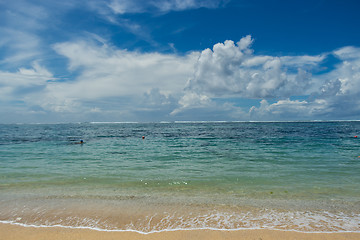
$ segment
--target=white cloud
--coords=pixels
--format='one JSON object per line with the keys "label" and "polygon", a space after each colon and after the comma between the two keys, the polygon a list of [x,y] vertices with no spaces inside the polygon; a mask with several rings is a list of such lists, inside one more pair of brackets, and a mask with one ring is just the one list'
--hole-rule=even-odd
{"label": "white cloud", "polygon": [[201,7],[208,8],[218,8],[222,2],[225,2],[220,0],[162,0],[158,1],[154,0],[150,2],[153,6],[157,7],[160,11],[164,12],[173,11],[180,11],[190,9],[203,8]]}
{"label": "white cloud", "polygon": [[137,4],[137,2],[135,1],[130,1],[112,0],[108,5],[112,10],[114,13],[119,14],[123,14],[129,12],[142,12],[143,10],[141,6],[142,5]]}
{"label": "white cloud", "polygon": [[212,103],[210,98],[205,95],[200,95],[196,93],[192,92],[189,92],[183,96],[179,101],[179,103],[181,107],[176,109],[170,113],[172,114],[170,115],[175,115],[184,110],[192,109],[201,108],[207,107],[210,108],[214,107],[214,104]]}
{"label": "white cloud", "polygon": [[337,50],[333,51],[333,54],[339,58],[339,59],[344,60],[359,60],[360,52],[360,48],[351,46],[346,46],[348,47],[344,47]]}
{"label": "white cloud", "polygon": [[[155,111],[174,119],[180,117],[189,119],[203,116],[203,120],[207,118],[247,120],[253,118],[259,120],[267,119],[306,118],[310,119],[337,118],[360,118],[360,47],[348,46],[329,52],[317,55],[278,56],[257,54],[253,49],[254,39],[249,35],[236,42],[230,40],[216,44],[210,49],[183,55],[154,52],[145,53],[116,48],[105,40],[113,38],[103,31],[101,36],[84,31],[78,27],[63,31],[55,24],[64,20],[65,13],[81,9],[82,13],[91,13],[94,18],[101,17],[137,36],[141,40],[145,40],[153,46],[157,44],[151,36],[151,30],[127,17],[127,13],[139,13],[166,14],[172,11],[182,11],[201,8],[219,8],[228,1],[218,0],[151,0],[147,1],[135,0],[82,0],[74,2],[70,0],[41,2],[35,1],[16,0],[12,1],[0,1],[0,49],[1,53],[0,66],[0,108],[10,112],[9,103],[16,102],[13,109],[30,113],[52,113],[54,117],[85,114],[135,117],[140,112],[149,112]],[[260,104],[250,108],[242,109],[238,107],[236,99],[256,99]],[[336,58],[340,62],[324,74],[320,71],[329,56]],[[61,71],[62,66],[54,65],[68,60],[68,72]],[[63,79],[56,78],[52,75],[64,75],[68,77]],[[165,42],[176,52],[174,44]],[[85,34],[87,40],[78,40]],[[72,32],[77,32],[76,41]],[[90,38],[95,39],[98,43],[91,42]],[[63,41],[54,44],[50,41]]]}
{"label": "white cloud", "polygon": [[246,37],[241,38],[239,42],[237,43],[237,47],[238,46],[240,50],[245,51],[245,53],[250,54],[253,52],[250,48],[254,40],[252,39],[251,35],[247,35]]}
{"label": "white cloud", "polygon": [[338,57],[341,61],[336,67],[335,69],[324,75],[320,78],[329,80],[327,82],[321,90],[322,96],[328,96],[332,94],[337,96],[350,97],[356,99],[360,98],[360,48],[350,47],[344,47],[333,52],[334,56]]}
{"label": "white cloud", "polygon": [[[252,107],[247,115],[243,115],[244,119],[292,119],[335,118],[360,117],[360,49],[355,47],[345,47],[332,52],[314,56],[272,56],[254,55],[254,51],[250,47],[253,42],[251,36],[244,37],[236,44],[232,41],[215,44],[213,49],[205,49],[201,54],[196,65],[196,69],[193,76],[187,83],[183,97],[179,101],[179,106],[171,113],[175,115],[188,110],[201,107],[208,108],[213,98],[240,98],[263,99],[258,107]],[[331,54],[341,61],[328,73],[313,76],[311,72],[320,70],[320,65]],[[307,100],[289,100],[293,96],[307,96]],[[265,99],[278,99],[271,105]],[[208,99],[202,102],[201,99]]]}
{"label": "white cloud", "polygon": [[[311,81],[311,74],[307,71],[312,69],[308,67],[305,69],[301,68],[307,66],[312,66],[316,67],[325,57],[325,55],[317,56],[286,56],[282,57],[270,56],[254,55],[254,51],[250,48],[254,40],[249,35],[241,39],[236,45],[233,41],[228,40],[223,43],[214,44],[213,49],[205,49],[201,54],[196,65],[196,69],[192,78],[188,81],[184,97],[179,101],[180,107],[176,112],[191,107],[190,101],[183,101],[195,95],[201,96],[226,98],[228,97],[260,99],[263,98],[285,98],[296,95],[306,95],[311,93],[314,89]],[[295,72],[287,69],[296,68]],[[194,104],[198,104],[197,100],[194,100]]]}
{"label": "white cloud", "polygon": [[136,0],[112,0],[108,5],[113,12],[117,14],[134,13],[139,13],[151,11],[159,12],[180,11],[191,9],[195,9],[204,7],[205,8],[215,8],[220,6],[224,1],[220,0],[150,0],[146,1]]}
{"label": "white cloud", "polygon": [[45,25],[44,25],[43,21],[49,17],[49,15],[47,11],[44,7],[39,4],[32,3],[28,1],[20,0],[12,0],[14,1],[9,1],[5,4],[2,12],[4,21],[3,24],[10,25],[16,29],[30,29],[35,30],[44,29]]}
{"label": "white cloud", "polygon": [[150,92],[153,95],[157,92],[151,92],[152,89],[158,89],[161,94],[165,96],[174,95],[179,95],[188,79],[194,71],[194,67],[198,54],[196,53],[191,53],[185,56],[169,55],[157,53],[143,53],[120,50],[110,46],[104,45],[99,46],[89,42],[81,41],[77,42],[67,42],[54,45],[54,49],[69,60],[69,70],[79,75],[73,81],[61,82],[52,82],[47,85],[45,94],[49,99],[46,104],[41,104],[45,108],[64,111],[68,108],[64,107],[68,105],[70,110],[79,107],[73,103],[78,102],[114,97],[126,96],[130,99]]}
{"label": "white cloud", "polygon": [[301,120],[312,119],[317,116],[323,115],[328,113],[329,109],[325,100],[316,100],[312,102],[296,100],[284,99],[285,100],[280,100],[275,103],[270,104],[265,100],[261,100],[260,108],[252,107],[249,112],[251,120]]}
{"label": "white cloud", "polygon": [[2,33],[2,40],[0,44],[0,48],[4,49],[3,53],[4,53],[3,57],[0,61],[0,64],[4,64],[15,65],[20,62],[23,63],[27,61],[32,60],[41,54],[40,45],[41,39],[34,34],[25,31],[21,31],[7,28],[0,28],[0,30]]}
{"label": "white cloud", "polygon": [[8,1],[4,6],[0,6],[0,29],[1,33],[0,42],[0,49],[3,49],[3,55],[0,64],[16,65],[16,63],[23,63],[27,61],[32,61],[41,54],[41,38],[35,33],[46,28],[44,23],[49,16],[46,9],[36,4],[33,4],[29,2],[20,0],[15,0],[13,1]]}
{"label": "white cloud", "polygon": [[266,100],[262,100],[260,107],[253,107],[250,112],[252,117],[257,119],[268,118],[274,118],[281,119],[290,117],[296,119],[312,119],[316,118],[323,119],[358,119],[360,115],[360,48],[350,47],[344,47],[333,52],[334,56],[338,57],[341,61],[333,70],[326,74],[314,77],[316,81],[325,82],[307,101],[289,100],[281,100],[273,104],[268,104]]}
{"label": "white cloud", "polygon": [[48,83],[46,82],[54,79],[52,75],[48,70],[41,66],[36,62],[32,62],[32,68],[20,68],[17,72],[13,73],[12,72],[0,71],[0,90],[2,94],[0,95],[2,100],[6,101],[14,99],[22,99],[23,95],[17,95],[15,92],[17,91],[35,87],[44,86]]}
{"label": "white cloud", "polygon": [[[105,45],[101,46],[97,46],[87,42],[70,42],[58,44],[53,47],[59,54],[63,55],[69,59],[69,69],[72,71],[79,70],[80,74],[74,83],[64,83],[63,86],[69,85],[69,88],[74,89],[67,93],[72,94],[77,96],[79,92],[85,97],[90,98],[108,96],[130,95],[142,93],[154,88],[158,88],[165,92],[172,92],[177,91],[183,87],[187,79],[193,71],[193,65],[196,60],[197,54],[191,54],[181,57],[174,55],[168,55],[157,53],[143,53],[121,50]],[[88,91],[84,92],[85,88]],[[75,93],[70,92],[75,91]]]}
{"label": "white cloud", "polygon": [[[31,68],[21,68],[14,72],[4,71],[0,71],[0,122],[29,122],[27,121],[36,122],[44,118],[44,113],[33,100],[28,101],[29,95],[41,95],[48,82],[54,80],[54,79],[51,73],[37,62],[33,62]],[[46,103],[47,98],[43,98],[42,101]]]}
{"label": "white cloud", "polygon": [[[0,101],[7,102],[15,100],[23,101],[25,106],[35,109],[28,112],[65,114],[96,116],[104,115],[121,117],[125,116],[129,121],[140,115],[147,119],[154,119],[150,114],[156,112],[162,116],[174,119],[221,120],[228,119],[237,120],[332,119],[360,117],[360,48],[346,47],[331,52],[313,56],[283,56],[257,55],[252,48],[253,40],[250,36],[246,36],[236,43],[230,40],[214,45],[212,49],[206,49],[200,53],[194,52],[182,56],[174,54],[148,53],[119,49],[107,43],[106,39],[94,34],[86,35],[94,40],[83,40],[63,42],[53,45],[53,49],[68,60],[68,73],[76,77],[69,79],[55,79],[52,73],[37,61],[32,62],[31,67],[19,67],[15,72],[7,71],[0,71]],[[340,62],[330,71],[324,74],[316,73],[325,59],[332,54]],[[258,99],[260,104],[249,109],[242,109],[236,105],[236,99]]]}
{"label": "white cloud", "polygon": [[[290,96],[290,94],[308,94],[309,87],[307,88],[310,79],[305,70],[299,68],[299,66],[312,65],[316,65],[325,58],[322,56],[310,56],[294,57],[288,56],[284,57],[268,56],[255,56],[250,48],[252,41],[251,36],[244,37],[235,45],[233,41],[227,41],[220,43],[214,45],[213,50],[207,49],[201,53],[194,76],[188,83],[188,89],[194,91],[205,93],[211,96],[231,96],[253,98],[265,98]],[[286,69],[290,66],[296,68],[298,72],[291,72]]]}
{"label": "white cloud", "polygon": [[143,105],[149,106],[162,107],[167,105],[174,104],[174,99],[169,94],[161,92],[159,88],[154,88],[148,91],[149,92],[144,93]]}
{"label": "white cloud", "polygon": [[111,23],[120,27],[133,34],[142,40],[148,42],[153,46],[157,46],[159,45],[152,36],[151,31],[143,24],[139,24],[135,21],[129,19],[126,15],[130,13],[133,14],[147,13],[156,14],[165,14],[174,11],[182,11],[201,8],[216,8],[221,6],[228,1],[226,0],[157,0],[150,0],[146,1],[138,0],[107,0],[102,2],[92,1],[88,3],[88,4],[92,10],[98,13],[105,19]]}

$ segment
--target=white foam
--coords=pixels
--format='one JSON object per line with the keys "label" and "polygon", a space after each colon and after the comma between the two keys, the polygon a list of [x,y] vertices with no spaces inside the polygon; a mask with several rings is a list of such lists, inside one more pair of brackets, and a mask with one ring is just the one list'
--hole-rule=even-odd
{"label": "white foam", "polygon": [[[74,218],[70,220],[77,220],[75,226],[70,226],[62,221],[52,222],[45,222],[45,224],[33,224],[19,222],[22,220],[19,216],[14,220],[0,220],[0,223],[39,228],[46,227],[56,227],[76,229],[89,229],[98,231],[119,232],[135,232],[143,234],[156,233],[160,232],[186,230],[211,230],[228,231],[247,230],[262,229],[314,233],[354,232],[360,232],[360,214],[331,213],[327,212],[316,213],[312,212],[281,212],[263,209],[265,210],[256,215],[250,212],[240,214],[238,213],[221,213],[215,211],[209,214],[197,215],[191,213],[185,217],[175,213],[160,216],[158,213],[148,217],[139,222],[131,223],[121,228],[117,228],[113,226],[107,226],[98,219],[86,219]],[[155,221],[155,219],[160,217],[160,221]]]}
{"label": "white foam", "polygon": [[104,232],[133,232],[146,235],[148,234],[165,232],[184,231],[204,230],[223,231],[231,231],[254,230],[264,230],[285,231],[289,232],[312,233],[360,233],[360,230],[354,231],[315,231],[307,232],[296,230],[283,229],[269,228],[264,227],[264,228],[257,227],[249,228],[245,228],[225,229],[208,227],[198,228],[176,228],[172,229],[154,230],[147,232],[131,229],[106,229],[94,227],[80,226],[69,226],[57,224],[55,225],[41,225],[27,224],[19,223],[12,221],[6,221],[0,220],[0,224],[7,224],[25,227],[42,228],[55,228],[78,229],[84,229],[97,231]]}

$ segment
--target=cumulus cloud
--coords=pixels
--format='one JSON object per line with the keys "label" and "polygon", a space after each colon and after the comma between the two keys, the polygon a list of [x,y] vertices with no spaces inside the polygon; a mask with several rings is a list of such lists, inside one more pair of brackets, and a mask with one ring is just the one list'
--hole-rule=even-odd
{"label": "cumulus cloud", "polygon": [[284,117],[296,119],[312,119],[316,118],[323,119],[352,119],[360,117],[360,48],[352,47],[346,47],[336,50],[331,53],[341,61],[333,70],[328,73],[314,77],[314,81],[323,82],[322,86],[310,96],[308,100],[301,101],[295,100],[280,100],[270,105],[266,100],[262,100],[260,107],[253,107],[250,111],[251,116],[256,119],[267,119],[272,118],[279,119],[283,119]]}
{"label": "cumulus cloud", "polygon": [[[313,56],[295,57],[287,56],[283,57],[271,56],[255,56],[251,47],[252,42],[251,35],[243,38],[236,44],[230,40],[214,45],[213,50],[207,49],[202,52],[197,64],[194,76],[188,83],[188,90],[205,92],[210,95],[215,96],[233,95],[238,97],[257,98],[268,98],[289,96],[291,94],[307,94],[309,89],[308,84],[311,78],[302,67],[306,65],[317,65],[325,58],[322,56]],[[287,71],[289,67],[297,68],[296,72]]]}
{"label": "cumulus cloud", "polygon": [[[279,98],[289,97],[295,95],[304,95],[309,94],[313,91],[311,79],[311,66],[317,66],[326,56],[285,56],[281,57],[273,56],[255,55],[251,47],[254,40],[248,35],[235,44],[232,40],[228,40],[223,43],[214,44],[213,49],[206,49],[202,51],[197,63],[195,72],[193,76],[187,83],[185,96],[179,101],[180,109],[185,109],[191,107],[190,101],[184,101],[192,96],[222,97],[255,98],[255,99],[268,98]],[[197,104],[198,99],[194,99],[194,103]]]}
{"label": "cumulus cloud", "polygon": [[305,100],[292,100],[288,99],[280,100],[270,105],[266,100],[262,99],[259,107],[252,107],[249,112],[250,119],[255,120],[301,120],[312,119],[318,116],[323,116],[331,111],[326,101],[321,99],[317,99],[313,101],[309,102]]}
{"label": "cumulus cloud", "polygon": [[171,95],[164,93],[161,92],[159,88],[152,88],[152,89],[144,93],[143,98],[143,105],[153,107],[153,106],[157,108],[160,107],[162,107],[168,105],[174,104],[174,99]]}
{"label": "cumulus cloud", "polygon": [[[236,43],[229,40],[222,43],[215,44],[212,49],[206,49],[202,51],[196,64],[194,74],[187,83],[183,96],[178,102],[179,106],[171,113],[174,115],[194,109],[205,108],[213,104],[212,99],[220,98],[224,99],[231,98],[238,98],[259,99],[260,105],[251,107],[248,113],[242,112],[242,119],[254,119],[258,120],[267,119],[310,119],[317,118],[321,119],[338,118],[353,118],[360,115],[360,49],[355,47],[345,47],[332,52],[314,56],[280,56],[256,55],[252,48],[253,40],[250,36],[246,36]],[[330,56],[337,58],[340,62],[330,71],[323,74],[312,74],[318,72],[323,61]],[[296,100],[300,95],[304,100]],[[290,98],[295,96],[295,101]]]}
{"label": "cumulus cloud", "polygon": [[184,110],[191,108],[191,109],[198,108],[210,107],[214,107],[214,104],[212,104],[211,99],[205,95],[201,95],[194,92],[190,92],[185,95],[179,100],[179,104],[181,107],[176,109],[171,112],[171,115],[175,115]]}

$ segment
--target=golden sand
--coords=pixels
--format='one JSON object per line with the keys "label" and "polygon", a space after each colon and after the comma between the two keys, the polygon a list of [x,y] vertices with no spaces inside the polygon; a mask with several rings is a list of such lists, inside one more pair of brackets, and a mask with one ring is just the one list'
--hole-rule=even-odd
{"label": "golden sand", "polygon": [[113,240],[118,239],[135,240],[178,240],[189,239],[204,240],[227,239],[256,240],[292,240],[296,239],[319,240],[339,240],[343,239],[350,240],[356,240],[360,239],[360,233],[305,233],[288,231],[268,230],[243,230],[233,231],[211,230],[183,230],[144,234],[133,232],[113,232],[99,231],[87,229],[75,229],[56,227],[43,228],[31,227],[26,227],[8,224],[0,223],[0,240],[74,240]]}

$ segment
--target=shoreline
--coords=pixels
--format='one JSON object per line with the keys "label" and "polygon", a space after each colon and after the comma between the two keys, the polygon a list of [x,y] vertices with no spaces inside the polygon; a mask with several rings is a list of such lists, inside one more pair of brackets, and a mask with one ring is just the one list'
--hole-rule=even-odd
{"label": "shoreline", "polygon": [[168,232],[189,231],[215,231],[226,232],[249,231],[270,231],[291,232],[303,234],[334,234],[351,233],[360,234],[360,229],[357,231],[346,231],[342,230],[336,231],[303,231],[292,229],[287,229],[265,228],[247,228],[229,229],[213,228],[209,227],[199,228],[177,228],[173,229],[153,230],[146,232],[138,230],[132,229],[105,229],[96,227],[78,226],[54,225],[43,225],[27,224],[9,221],[0,220],[0,225],[8,225],[23,228],[46,229],[50,229],[54,228],[74,230],[86,230],[99,232],[112,233],[134,233],[142,235],[159,234]]}
{"label": "shoreline", "polygon": [[309,233],[305,232],[276,230],[260,229],[223,230],[205,229],[183,230],[178,230],[144,233],[133,231],[111,231],[80,228],[75,228],[54,226],[48,227],[24,226],[0,222],[0,240],[20,240],[24,239],[33,240],[46,239],[59,240],[65,239],[90,240],[101,239],[105,240],[116,239],[125,239],[132,240],[136,239],[143,240],[168,239],[170,240],[191,239],[207,239],[211,240],[220,239],[238,239],[247,240],[260,239],[264,240],[287,239],[301,239],[318,240],[322,239],[337,240],[347,239],[351,240],[360,239],[360,232],[337,232],[327,233],[323,232],[315,233]]}
{"label": "shoreline", "polygon": [[26,227],[43,228],[50,228],[57,227],[69,229],[84,230],[84,229],[105,232],[133,232],[141,234],[160,233],[173,231],[204,230],[227,231],[250,230],[259,230],[263,229],[283,231],[291,231],[303,233],[324,233],[353,232],[360,233],[359,219],[360,215],[351,211],[346,212],[337,210],[333,212],[315,210],[311,211],[307,208],[294,210],[271,208],[260,208],[252,206],[242,205],[206,204],[192,203],[184,204],[163,202],[158,199],[128,198],[97,200],[99,199],[46,198],[39,197],[32,199],[28,198],[23,200],[11,199],[0,203],[0,212],[1,218],[0,223]]}

